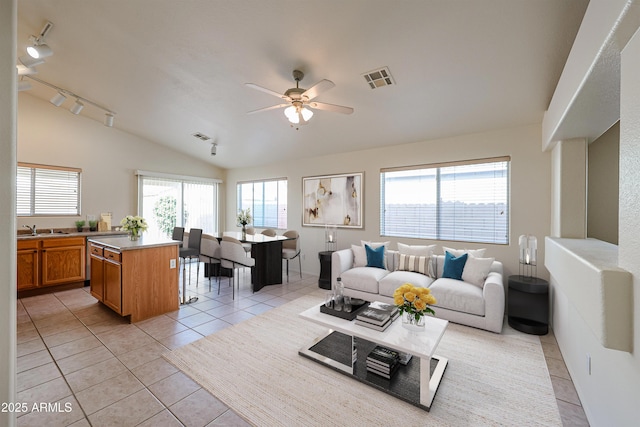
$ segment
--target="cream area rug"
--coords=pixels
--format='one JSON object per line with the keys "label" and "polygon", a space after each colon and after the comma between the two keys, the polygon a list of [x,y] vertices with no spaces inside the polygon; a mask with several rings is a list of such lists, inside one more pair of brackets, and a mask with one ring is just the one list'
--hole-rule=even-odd
{"label": "cream area rug", "polygon": [[429,413],[299,355],[297,351],[327,330],[298,317],[298,313],[322,302],[321,297],[312,295],[303,297],[168,353],[163,356],[250,423],[257,426],[468,426],[493,425],[525,426],[534,425],[547,426],[562,425],[552,386],[538,337],[522,334],[507,327],[502,335],[450,323],[436,352],[450,360]]}

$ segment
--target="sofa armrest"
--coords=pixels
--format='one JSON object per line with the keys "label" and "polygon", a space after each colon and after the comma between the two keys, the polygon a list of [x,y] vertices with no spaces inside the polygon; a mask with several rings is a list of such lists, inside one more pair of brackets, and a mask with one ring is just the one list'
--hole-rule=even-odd
{"label": "sofa armrest", "polygon": [[331,288],[335,290],[335,285],[337,278],[341,276],[342,273],[352,268],[353,268],[353,253],[350,248],[333,252],[332,256],[331,273]]}
{"label": "sofa armrest", "polygon": [[505,294],[502,274],[492,271],[489,274],[484,284],[483,295],[485,302],[485,313],[487,329],[497,333],[501,333],[504,316],[505,306]]}

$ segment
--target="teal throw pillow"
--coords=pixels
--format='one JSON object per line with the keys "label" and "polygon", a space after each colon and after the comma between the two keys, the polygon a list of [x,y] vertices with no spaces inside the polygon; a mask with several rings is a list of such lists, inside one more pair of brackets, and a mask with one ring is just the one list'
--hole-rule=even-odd
{"label": "teal throw pillow", "polygon": [[374,267],[378,268],[385,269],[384,260],[384,251],[385,247],[381,246],[377,248],[372,248],[368,245],[365,244],[366,255],[367,259],[367,267]]}
{"label": "teal throw pillow", "polygon": [[445,254],[445,258],[442,278],[449,278],[457,280],[462,280],[462,276],[465,264],[467,260],[468,254],[466,253],[460,256],[456,257],[447,251]]}

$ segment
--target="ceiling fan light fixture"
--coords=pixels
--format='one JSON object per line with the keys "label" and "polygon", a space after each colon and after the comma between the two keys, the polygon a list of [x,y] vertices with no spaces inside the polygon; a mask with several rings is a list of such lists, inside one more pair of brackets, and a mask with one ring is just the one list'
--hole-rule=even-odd
{"label": "ceiling fan light fixture", "polygon": [[50,99],[50,103],[57,107],[59,107],[66,100],[66,96],[60,92],[58,92]]}
{"label": "ceiling fan light fixture", "polygon": [[306,121],[310,120],[314,113],[311,110],[304,107],[303,107],[300,112],[304,120],[305,121]]}
{"label": "ceiling fan light fixture", "polygon": [[296,124],[299,123],[299,117],[297,109],[295,106],[289,106],[291,107],[287,107],[284,111],[285,116],[288,118],[289,122]]}

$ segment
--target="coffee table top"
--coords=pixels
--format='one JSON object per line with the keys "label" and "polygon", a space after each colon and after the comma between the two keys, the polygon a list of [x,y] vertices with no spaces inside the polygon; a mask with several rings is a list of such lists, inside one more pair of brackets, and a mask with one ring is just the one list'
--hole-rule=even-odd
{"label": "coffee table top", "polygon": [[320,312],[321,303],[299,314],[300,317],[315,323],[348,335],[359,337],[418,357],[432,357],[444,333],[449,321],[429,316],[425,319],[425,331],[416,332],[403,328],[401,319],[397,319],[384,331],[378,331],[355,323],[355,321],[351,321]]}

